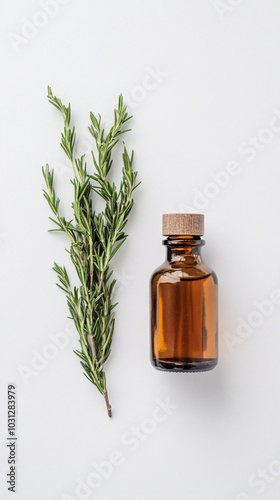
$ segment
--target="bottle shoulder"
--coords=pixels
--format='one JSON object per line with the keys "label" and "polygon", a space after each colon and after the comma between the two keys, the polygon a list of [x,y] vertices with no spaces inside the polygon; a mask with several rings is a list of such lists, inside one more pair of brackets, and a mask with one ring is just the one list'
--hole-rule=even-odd
{"label": "bottle shoulder", "polygon": [[186,265],[181,262],[170,263],[166,260],[163,264],[156,268],[151,277],[151,281],[166,281],[169,279],[174,280],[190,280],[205,279],[208,277],[213,279],[215,283],[218,283],[217,275],[212,269],[203,262],[198,263],[195,265]]}

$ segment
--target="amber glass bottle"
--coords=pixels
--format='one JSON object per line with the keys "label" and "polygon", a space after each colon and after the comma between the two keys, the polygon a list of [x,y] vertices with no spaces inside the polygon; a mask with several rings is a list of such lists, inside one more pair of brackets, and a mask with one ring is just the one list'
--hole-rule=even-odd
{"label": "amber glass bottle", "polygon": [[162,243],[167,246],[167,260],[153,274],[151,280],[151,326],[152,364],[159,370],[178,372],[199,371],[206,371],[214,368],[217,363],[217,279],[216,274],[202,261],[200,250],[204,242],[201,238],[203,234],[204,216],[200,214],[163,214],[163,235],[168,237]]}

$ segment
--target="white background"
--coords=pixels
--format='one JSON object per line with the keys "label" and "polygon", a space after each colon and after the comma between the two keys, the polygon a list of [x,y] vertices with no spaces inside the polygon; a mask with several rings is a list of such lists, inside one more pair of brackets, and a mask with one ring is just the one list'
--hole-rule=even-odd
{"label": "white background", "polygon": [[[173,497],[194,500],[278,500],[280,491],[279,388],[280,365],[279,304],[266,303],[267,317],[257,311],[255,303],[270,300],[271,292],[279,287],[279,243],[280,130],[280,118],[274,119],[280,111],[280,3],[274,0],[202,0],[66,1],[53,7],[52,15],[43,16],[39,2],[12,0],[1,4],[1,349],[0,498],[6,500],[14,496],[7,491],[6,404],[7,383],[16,383],[18,399],[18,488],[14,497],[20,500],[120,500],[168,500]],[[123,93],[133,116],[132,130],[125,140],[129,149],[135,149],[135,165],[142,183],[135,194],[135,206],[128,225],[129,239],[114,262],[120,279],[113,351],[106,367],[109,393],[114,415],[112,420],[107,419],[104,402],[95,388],[88,383],[72,350],[78,347],[77,338],[67,336],[68,346],[59,350],[40,372],[32,367],[34,353],[46,353],[51,334],[56,335],[69,326],[64,295],[56,286],[52,263],[68,264],[65,237],[47,231],[51,226],[49,209],[43,197],[41,166],[48,162],[56,169],[56,185],[66,213],[71,201],[70,170],[58,142],[62,124],[59,114],[46,100],[47,85],[68,104],[70,100],[79,137],[78,150],[89,149],[87,129],[90,109],[108,119],[119,93]],[[149,363],[149,274],[164,260],[161,231],[161,213],[189,210],[204,211],[206,218],[204,259],[218,273],[220,289],[220,361],[215,371],[206,374],[178,375],[156,372]],[[123,463],[110,469],[107,478],[97,477],[93,463],[107,462],[114,449],[120,452]],[[175,406],[160,424],[150,420],[159,400],[168,400]],[[238,162],[234,175],[220,174],[219,185],[210,176],[224,170],[230,161]],[[79,483],[99,479],[99,485],[82,493],[77,490]],[[240,319],[254,323],[243,339],[238,328]],[[123,435],[129,438],[142,427],[140,437],[125,443]],[[204,194],[201,209],[194,196],[197,191]],[[31,370],[23,382],[22,367]],[[247,152],[248,142],[256,139],[255,145]],[[158,77],[150,78],[151,71]]]}

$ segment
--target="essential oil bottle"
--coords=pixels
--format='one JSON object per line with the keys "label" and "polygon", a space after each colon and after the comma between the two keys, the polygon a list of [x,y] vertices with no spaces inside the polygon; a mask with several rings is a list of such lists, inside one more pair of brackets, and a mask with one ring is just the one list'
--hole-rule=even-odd
{"label": "essential oil bottle", "polygon": [[152,274],[151,283],[151,356],[152,363],[158,370],[177,372],[196,372],[210,370],[216,366],[218,357],[217,344],[217,276],[201,259],[201,247],[205,244],[201,237],[204,233],[204,216],[200,214],[163,214],[163,235],[167,237],[163,242],[167,249],[167,260]]}

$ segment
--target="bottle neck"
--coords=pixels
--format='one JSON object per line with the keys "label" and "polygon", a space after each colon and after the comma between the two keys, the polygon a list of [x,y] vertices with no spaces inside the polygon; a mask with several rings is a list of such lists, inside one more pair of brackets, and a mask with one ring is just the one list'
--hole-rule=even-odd
{"label": "bottle neck", "polygon": [[195,265],[202,262],[201,253],[201,247],[206,243],[198,236],[185,236],[177,235],[175,236],[169,236],[165,241],[164,239],[163,244],[167,246],[167,259],[169,263],[173,263],[180,262],[184,263],[188,265]]}

